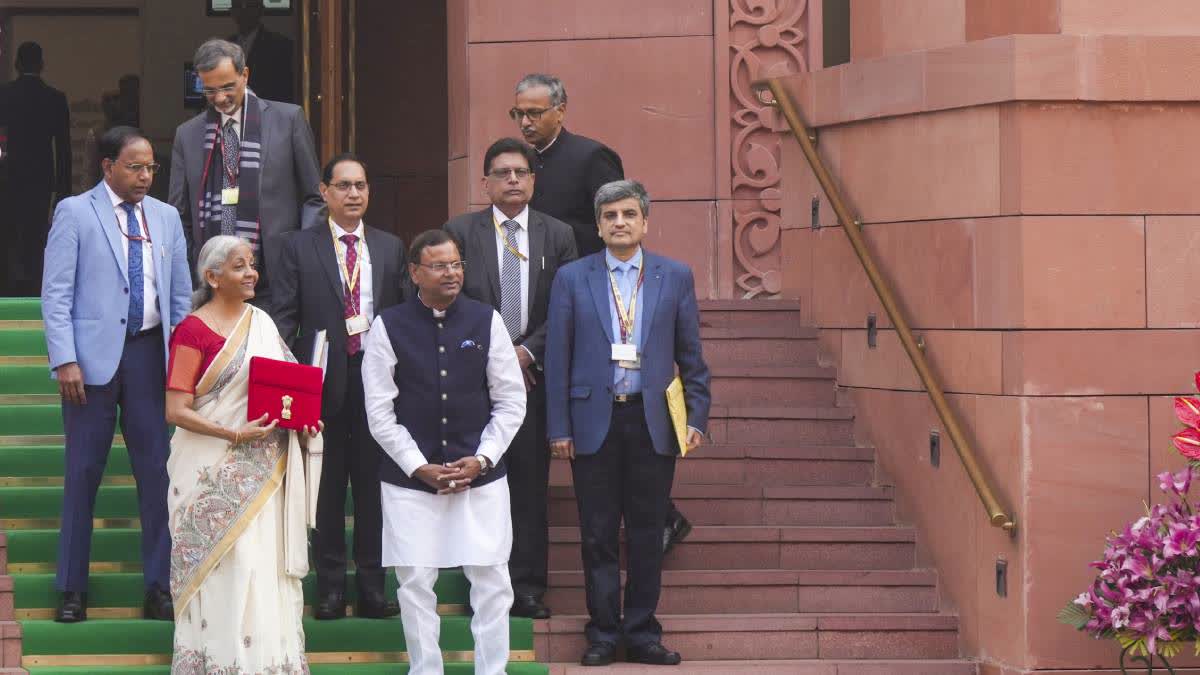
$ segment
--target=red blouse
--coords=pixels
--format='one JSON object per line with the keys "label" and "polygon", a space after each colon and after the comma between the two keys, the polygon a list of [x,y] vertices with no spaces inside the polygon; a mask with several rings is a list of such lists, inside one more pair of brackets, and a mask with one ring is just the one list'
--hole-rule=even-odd
{"label": "red blouse", "polygon": [[210,328],[200,319],[193,315],[188,315],[173,331],[170,342],[170,355],[167,379],[167,389],[191,393],[195,393],[195,388],[204,373],[225,344],[226,340]]}

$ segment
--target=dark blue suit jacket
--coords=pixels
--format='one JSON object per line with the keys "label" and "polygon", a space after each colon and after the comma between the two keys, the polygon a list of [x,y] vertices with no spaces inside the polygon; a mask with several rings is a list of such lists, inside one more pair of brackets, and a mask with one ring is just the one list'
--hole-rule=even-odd
{"label": "dark blue suit jacket", "polygon": [[[612,413],[614,365],[611,359],[612,330],[609,297],[611,289],[603,250],[562,267],[555,278],[550,299],[544,369],[547,395],[547,435],[550,440],[572,437],[577,455],[597,453],[608,432]],[[643,302],[641,336],[641,378],[645,415],[656,453],[671,456],[679,453],[666,402],[665,391],[675,375],[676,364],[684,384],[689,426],[706,432],[711,399],[709,389],[710,373],[703,359],[699,327],[699,313],[691,270],[682,263],[644,251],[645,278],[639,303]]]}

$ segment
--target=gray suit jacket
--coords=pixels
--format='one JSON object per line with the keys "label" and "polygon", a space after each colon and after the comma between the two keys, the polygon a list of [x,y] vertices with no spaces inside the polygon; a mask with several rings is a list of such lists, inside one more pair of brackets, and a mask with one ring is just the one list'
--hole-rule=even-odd
{"label": "gray suit jacket", "polygon": [[[542,362],[545,348],[547,311],[551,286],[555,275],[560,267],[578,258],[574,233],[569,225],[548,215],[529,209],[529,246],[528,319],[526,333],[515,342],[526,347],[538,363]],[[497,235],[492,215],[492,206],[482,210],[461,215],[448,221],[443,228],[456,237],[463,247],[462,256],[467,263],[464,275],[463,291],[468,297],[491,305],[499,312],[501,295]]]}
{"label": "gray suit jacket", "polygon": [[[316,213],[325,204],[319,194],[320,172],[312,132],[301,108],[292,104],[260,99],[262,103],[261,183],[259,187],[259,205],[263,259],[259,263],[261,271],[268,275],[271,268],[276,267],[280,253],[279,235],[321,222]],[[168,201],[179,211],[188,245],[189,259],[193,266],[203,240],[204,224],[198,220],[198,203],[203,191],[201,183],[205,163],[204,138],[206,111],[179,125],[174,139]]]}

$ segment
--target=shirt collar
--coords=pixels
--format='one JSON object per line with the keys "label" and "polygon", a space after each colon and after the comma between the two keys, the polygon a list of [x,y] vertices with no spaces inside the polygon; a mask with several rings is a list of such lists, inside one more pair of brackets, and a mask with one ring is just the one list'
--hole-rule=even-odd
{"label": "shirt collar", "polygon": [[335,237],[339,239],[346,234],[351,234],[356,236],[361,241],[364,237],[364,225],[362,220],[360,219],[356,228],[351,232],[346,232],[330,218],[328,221],[330,227]]}
{"label": "shirt collar", "polygon": [[[102,180],[102,181],[111,203],[114,209],[120,207],[120,205],[126,201],[116,194],[106,180]],[[141,203],[134,204],[136,210],[141,208]]]}
{"label": "shirt collar", "polygon": [[245,108],[245,99],[243,99],[243,103],[231,116],[220,111],[221,123],[223,129],[230,119],[233,119],[236,125],[240,128],[242,122],[243,112]]}
{"label": "shirt collar", "polygon": [[605,252],[605,257],[607,266],[610,271],[624,270],[627,268],[640,269],[642,264],[642,249],[640,245],[634,255],[627,261],[621,261],[614,256],[606,247]]}
{"label": "shirt collar", "polygon": [[536,151],[540,155],[550,150],[550,149],[555,143],[565,130],[566,129],[561,126],[557,135],[548,143],[541,149]]}
{"label": "shirt collar", "polygon": [[[529,208],[527,204],[515,217],[511,219],[516,221],[521,229],[528,229]],[[497,206],[492,205],[492,213],[497,223],[502,225],[505,221],[510,220]]]}

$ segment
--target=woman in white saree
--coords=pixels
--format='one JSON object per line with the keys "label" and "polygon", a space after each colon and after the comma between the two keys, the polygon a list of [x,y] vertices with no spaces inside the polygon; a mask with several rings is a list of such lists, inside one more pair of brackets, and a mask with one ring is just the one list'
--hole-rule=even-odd
{"label": "woman in white saree", "polygon": [[275,420],[246,421],[249,361],[254,356],[295,361],[268,314],[245,301],[253,297],[257,277],[250,245],[236,237],[220,236],[210,239],[198,255],[193,313],[180,323],[172,337],[167,398],[167,418],[177,427],[170,446],[168,503],[172,543],[170,581],[176,614],[172,674],[308,673],[302,624],[303,602],[301,580],[308,572],[306,535],[314,519],[321,447],[319,429],[306,429],[304,434],[277,429]]}

